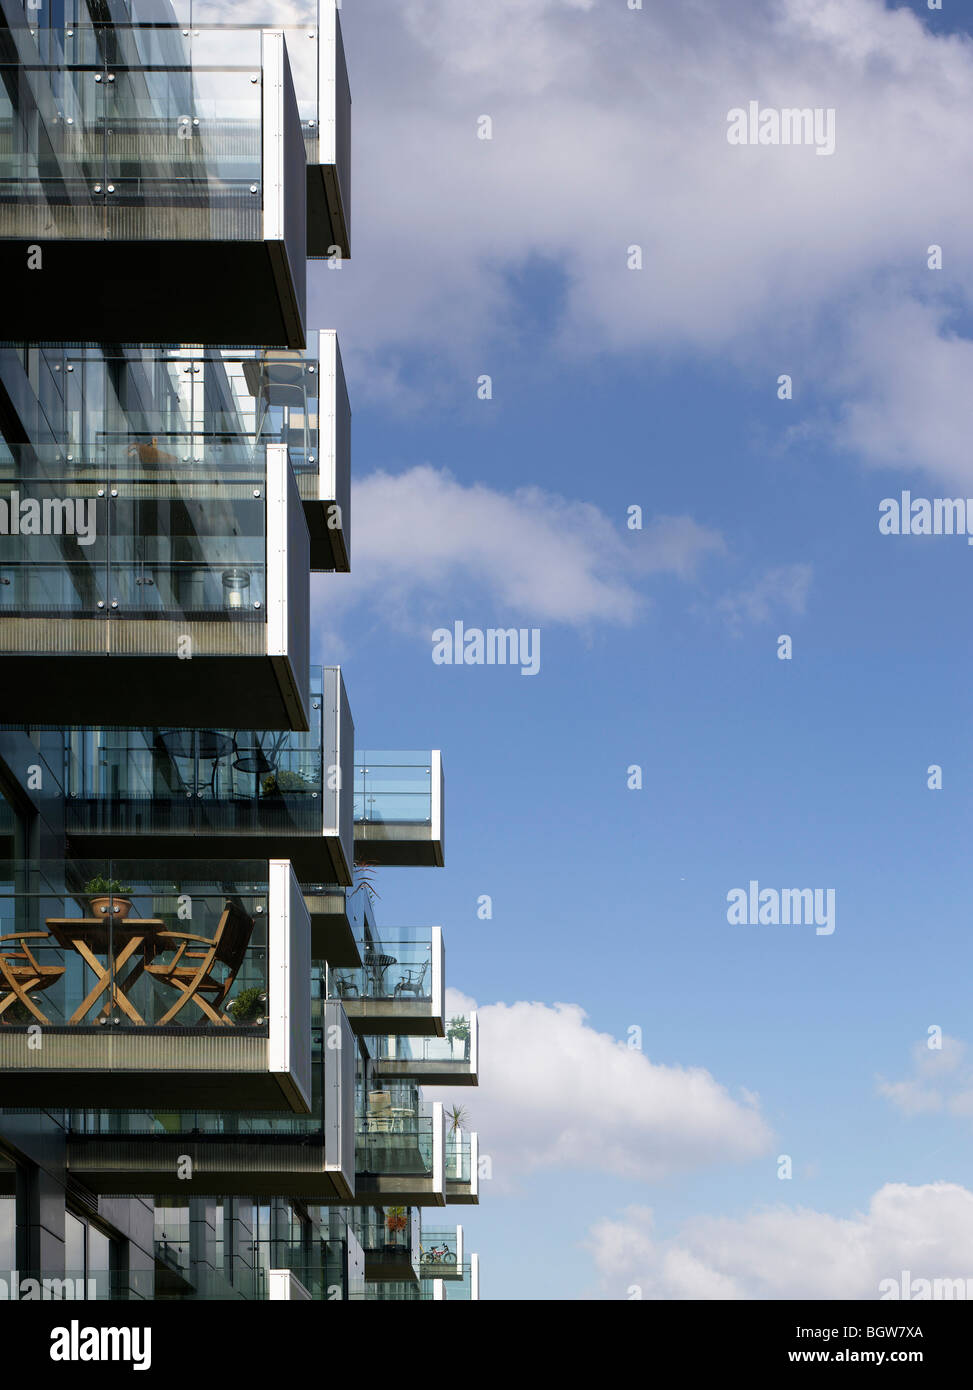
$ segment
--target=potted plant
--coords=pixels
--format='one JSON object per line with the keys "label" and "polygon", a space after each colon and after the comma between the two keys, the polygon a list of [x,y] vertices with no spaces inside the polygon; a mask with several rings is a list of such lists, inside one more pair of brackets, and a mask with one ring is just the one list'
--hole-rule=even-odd
{"label": "potted plant", "polygon": [[393,1251],[401,1248],[403,1244],[402,1234],[407,1229],[408,1223],[407,1209],[403,1206],[394,1206],[386,1209],[385,1223],[387,1235],[386,1250]]}
{"label": "potted plant", "polygon": [[290,792],[307,792],[313,789],[313,783],[300,773],[287,769],[279,769],[265,775],[261,783],[261,789],[264,796],[275,796]]}
{"label": "potted plant", "polygon": [[468,1110],[465,1106],[453,1104],[447,1108],[445,1115],[447,1126],[448,1152],[446,1177],[456,1180],[462,1180],[462,1131],[468,1119]]}
{"label": "potted plant", "polygon": [[125,921],[132,908],[132,901],[123,895],[131,891],[130,887],[124,886],[116,879],[109,879],[99,875],[89,880],[83,887],[82,892],[87,897],[92,915],[98,918],[110,918],[116,921]]}
{"label": "potted plant", "polygon": [[456,1016],[448,1020],[446,1037],[451,1044],[453,1060],[466,1060],[469,1055],[470,1025],[467,1016]]}
{"label": "potted plant", "polygon": [[26,1024],[36,1024],[38,1020],[21,1000],[15,1000],[0,1016],[0,1023],[17,1025]]}
{"label": "potted plant", "polygon": [[267,998],[266,991],[259,987],[249,987],[242,990],[227,1006],[227,1012],[236,1024],[251,1025],[259,1025],[266,1021],[266,1006]]}

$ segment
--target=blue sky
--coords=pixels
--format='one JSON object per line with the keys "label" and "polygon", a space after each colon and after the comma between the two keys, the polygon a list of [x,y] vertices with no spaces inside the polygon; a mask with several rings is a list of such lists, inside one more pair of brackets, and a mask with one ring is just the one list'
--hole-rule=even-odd
{"label": "blue sky", "polygon": [[[907,1267],[928,1277],[973,1276],[969,988],[970,666],[963,601],[973,556],[963,536],[880,536],[878,503],[887,496],[973,496],[970,393],[969,114],[973,53],[963,6],[802,3],[627,9],[622,0],[405,0],[390,20],[387,0],[345,0],[343,22],[355,107],[354,259],[339,272],[315,270],[311,317],[340,331],[354,413],[353,576],[316,579],[316,657],[342,663],[361,746],[443,749],[447,778],[447,869],[379,873],[383,925],[444,924],[449,983],[483,1008],[481,1089],[462,1095],[494,1167],[477,1210],[456,1212],[480,1256],[484,1298],[667,1297],[877,1297],[878,1281]],[[748,101],[836,108],[837,150],[728,147],[725,112]],[[430,633],[454,623],[541,629],[541,671],[433,665]],[[748,884],[835,889],[836,928],[728,925],[725,895]],[[476,141],[480,114],[494,113],[494,140]],[[644,246],[644,270],[627,270],[626,247]],[[930,243],[943,245],[944,270],[927,269]],[[922,1045],[933,1024],[947,1036],[939,1052]],[[478,895],[492,896],[493,920],[477,920]],[[793,660],[777,660],[778,635],[791,635]],[[793,400],[777,399],[779,374],[793,377]],[[475,398],[480,374],[492,376],[493,399]],[[943,789],[927,788],[928,765],[942,765]],[[631,505],[643,507],[644,530],[626,528]],[[642,1053],[624,1047],[631,1026],[642,1028]],[[777,1178],[779,1154],[792,1156],[793,1179]],[[625,785],[631,764],[643,768],[642,790]]]}

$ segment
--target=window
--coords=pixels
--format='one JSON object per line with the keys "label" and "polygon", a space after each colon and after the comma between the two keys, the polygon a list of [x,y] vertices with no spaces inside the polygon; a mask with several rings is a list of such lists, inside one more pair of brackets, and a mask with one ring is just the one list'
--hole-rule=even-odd
{"label": "window", "polygon": [[18,1267],[17,1242],[17,1168],[6,1156],[0,1153],[0,1278],[9,1281],[10,1274]]}
{"label": "window", "polygon": [[113,1273],[118,1267],[118,1243],[103,1231],[66,1209],[65,1214],[65,1278],[75,1279],[75,1297],[105,1300],[111,1298]]}

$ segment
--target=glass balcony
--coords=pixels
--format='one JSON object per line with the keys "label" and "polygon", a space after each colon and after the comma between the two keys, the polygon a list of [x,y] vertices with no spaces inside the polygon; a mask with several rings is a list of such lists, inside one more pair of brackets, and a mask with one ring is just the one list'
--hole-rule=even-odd
{"label": "glass balcony", "polygon": [[[217,1190],[225,1195],[282,1194],[314,1201],[363,1206],[441,1206],[445,1203],[443,1105],[421,1102],[417,1087],[398,1087],[386,1093],[355,1086],[354,1041],[347,1032],[340,1047],[324,1047],[319,1032],[312,1074],[311,1114],[305,1115],[188,1109],[74,1110],[66,1118],[68,1171],[94,1193],[125,1194],[135,1189],[183,1196],[188,1162],[195,1190]],[[328,1004],[329,1021],[340,1015],[340,1006]],[[352,1140],[350,1156],[344,1150],[346,1136]],[[341,1070],[350,1062],[351,1076]]]}
{"label": "glass balcony", "polygon": [[362,964],[359,968],[329,967],[327,981],[328,996],[341,1001],[353,1029],[360,1034],[371,1035],[379,1033],[442,1036],[445,1031],[443,1008],[444,948],[441,927],[421,929],[390,928],[383,930],[380,940],[374,937],[360,943]]}
{"label": "glass balcony", "polygon": [[479,1256],[472,1252],[468,1261],[458,1266],[458,1274],[452,1279],[444,1280],[438,1289],[434,1289],[433,1298],[445,1301],[480,1301]]}
{"label": "glass balcony", "polygon": [[3,1070],[5,1104],[58,1107],[76,1101],[80,1075],[92,1100],[105,1106],[143,1103],[147,1084],[160,1104],[184,1103],[188,1096],[222,1106],[306,1112],[310,1103],[310,923],[296,879],[288,862],[184,864],[78,859],[67,861],[13,861],[0,864],[0,1066]]}
{"label": "glass balcony", "polygon": [[431,1228],[424,1223],[421,1230],[420,1253],[420,1276],[425,1279],[438,1278],[454,1280],[461,1278],[464,1260],[464,1239],[462,1226]]}
{"label": "glass balcony", "polygon": [[360,860],[378,866],[391,865],[444,866],[444,781],[441,753],[367,751],[355,753],[355,834],[356,854]]}
{"label": "glass balcony", "polygon": [[385,1080],[411,1078],[429,1085],[478,1086],[478,1016],[475,1010],[468,1014],[447,1018],[445,1038],[392,1034],[384,1034],[368,1037],[369,1054],[373,1057],[373,1076]]}
{"label": "glass balcony", "polygon": [[247,452],[231,449],[218,467],[207,461],[171,468],[155,443],[144,453],[137,442],[79,454],[58,447],[0,446],[0,649],[8,678],[4,717],[51,724],[128,722],[136,695],[142,717],[184,725],[228,720],[275,729],[308,728],[309,641],[308,536],[297,487],[282,443]]}
{"label": "glass balcony", "polygon": [[419,1231],[420,1223],[418,1210],[402,1205],[384,1207],[366,1207],[362,1209],[358,1233],[365,1257],[365,1278],[369,1280],[400,1281],[416,1281],[419,1276]]}
{"label": "glass balcony", "polygon": [[99,852],[126,858],[151,850],[175,858],[230,858],[245,844],[255,856],[292,859],[300,878],[349,884],[352,876],[351,797],[343,789],[350,784],[354,731],[339,668],[314,668],[311,683],[311,730],[307,733],[252,733],[248,727],[212,729],[81,729],[68,734],[65,749],[65,826],[73,844],[84,854]]}
{"label": "glass balcony", "polygon": [[478,1204],[478,1134],[461,1128],[450,1129],[446,1136],[445,1174],[446,1178],[446,1203],[452,1205]]}
{"label": "glass balcony", "polygon": [[235,6],[231,23],[215,4],[197,7],[202,17],[178,15],[176,6],[132,5],[121,22],[90,18],[86,5],[70,1],[67,6],[5,11],[0,112],[0,263],[11,292],[3,330],[15,339],[67,340],[79,337],[79,288],[97,286],[83,306],[84,336],[90,341],[260,342],[300,348],[304,342],[307,236],[307,177],[305,143],[285,34],[273,21],[264,29],[257,7]]}
{"label": "glass balcony", "polygon": [[339,1004],[327,1003],[311,1034],[309,1104],[305,1113],[285,1114],[267,1107],[232,1110],[220,1099],[209,1098],[205,1106],[182,1100],[168,1107],[164,1102],[141,1108],[71,1108],[65,1116],[68,1170],[92,1192],[122,1196],[134,1190],[185,1198],[188,1163],[194,1192],[209,1191],[228,1196],[293,1196],[324,1203],[350,1204],[356,1202],[356,1043]]}
{"label": "glass balcony", "polygon": [[384,1196],[406,1205],[442,1205],[444,1200],[443,1175],[443,1148],[444,1124],[442,1103],[421,1102],[417,1087],[401,1086],[366,1092],[360,1098],[356,1144],[356,1194],[359,1201]]}
{"label": "glass balcony", "polygon": [[220,500],[238,480],[248,488],[238,498],[252,501],[254,485],[263,482],[267,444],[285,445],[307,521],[312,570],[349,568],[350,466],[350,411],[336,332],[309,331],[305,350],[13,345],[0,352],[0,374],[10,401],[4,424],[8,435],[30,443],[0,454],[0,481],[14,486],[39,466],[54,479],[103,486],[108,499],[116,478],[137,484],[151,498],[150,485],[165,485],[177,500],[184,481],[193,500],[202,485]]}

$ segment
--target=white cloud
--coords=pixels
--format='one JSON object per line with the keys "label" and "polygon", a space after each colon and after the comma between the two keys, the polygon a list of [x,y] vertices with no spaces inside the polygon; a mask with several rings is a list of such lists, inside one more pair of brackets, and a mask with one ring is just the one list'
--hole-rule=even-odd
{"label": "white cloud", "polygon": [[848,327],[844,365],[833,377],[832,386],[848,398],[849,404],[840,414],[835,433],[839,443],[858,452],[867,463],[908,469],[921,468],[961,485],[973,482],[973,453],[969,447],[973,431],[973,401],[968,385],[973,374],[973,343],[951,331],[946,310],[906,300],[893,305],[872,306],[853,318]]}
{"label": "white cloud", "polygon": [[353,574],[322,586],[329,621],[337,611],[369,599],[388,619],[407,629],[430,628],[461,617],[474,626],[482,616],[492,622],[509,613],[535,623],[544,621],[585,627],[595,622],[629,625],[637,619],[648,600],[639,585],[644,576],[668,573],[690,580],[704,556],[724,551],[721,535],[687,517],[653,517],[640,532],[615,525],[598,507],[527,486],[507,494],[482,484],[463,485],[447,472],[425,465],[394,475],[377,471],[356,485],[353,502]]}
{"label": "white cloud", "polygon": [[945,1112],[961,1118],[973,1115],[973,1067],[968,1060],[966,1045],[959,1039],[943,1034],[940,1048],[930,1048],[927,1041],[918,1041],[912,1048],[912,1076],[892,1082],[878,1078],[877,1091],[908,1116]]}
{"label": "white cloud", "polygon": [[901,1280],[902,1271],[910,1271],[912,1279],[973,1279],[973,1192],[956,1184],[942,1182],[916,1186],[890,1182],[874,1193],[866,1212],[845,1219],[805,1208],[780,1205],[733,1219],[704,1216],[692,1221],[671,1238],[661,1239],[655,1233],[651,1210],[631,1206],[619,1218],[602,1220],[591,1227],[588,1242],[605,1297],[624,1298],[630,1285],[640,1285],[643,1298],[667,1299],[762,1298],[789,1299],[878,1299],[883,1279]]}
{"label": "white cloud", "polygon": [[[950,337],[940,306],[944,295],[970,300],[973,267],[963,255],[972,197],[967,115],[973,100],[973,42],[962,36],[938,36],[909,10],[872,0],[784,0],[779,4],[651,5],[641,11],[578,0],[500,0],[483,6],[457,6],[453,0],[362,0],[344,16],[355,103],[356,257],[339,275],[320,272],[316,316],[344,328],[355,393],[362,399],[373,388],[408,398],[424,353],[441,360],[422,385],[454,392],[454,374],[490,370],[491,345],[515,350],[531,314],[509,277],[540,256],[563,275],[563,294],[551,334],[562,352],[576,357],[645,347],[672,358],[699,351],[734,363],[749,381],[797,370],[796,387],[825,386],[849,408],[839,437],[874,460],[942,468],[965,464],[966,423],[970,344]],[[838,150],[828,159],[807,148],[729,147],[726,113],[751,99],[773,106],[835,107]],[[945,271],[927,270],[925,249],[934,242],[944,247]],[[631,242],[643,246],[645,269],[627,271],[624,252]],[[480,142],[474,132],[479,114],[492,115],[495,139]],[[902,306],[889,322],[884,306],[891,281]],[[857,369],[863,347],[870,353],[868,369]]]}
{"label": "white cloud", "polygon": [[[519,1002],[483,1006],[479,1011],[481,1043],[480,1088],[457,1097],[470,1108],[470,1125],[480,1133],[481,1152],[491,1155],[495,1189],[511,1188],[534,1170],[557,1168],[600,1172],[624,1178],[654,1181],[695,1168],[754,1159],[769,1151],[772,1134],[752,1097],[737,1099],[703,1067],[663,1065],[590,1026],[580,1005]],[[450,1014],[469,1008],[473,1002],[449,990],[446,1007]]]}
{"label": "white cloud", "polygon": [[795,564],[770,570],[748,587],[724,596],[716,603],[716,610],[725,617],[731,628],[738,629],[743,622],[760,623],[768,621],[779,615],[799,615],[804,612],[813,569],[809,564]]}

